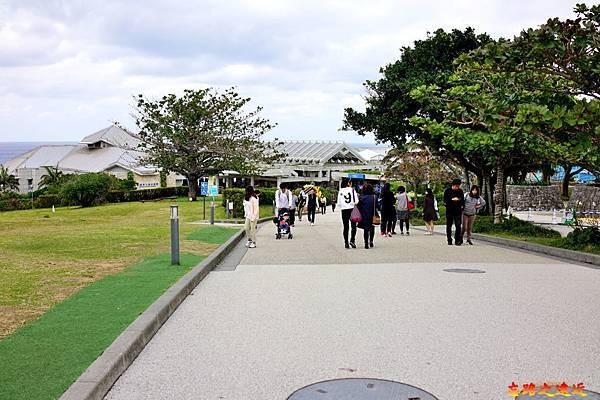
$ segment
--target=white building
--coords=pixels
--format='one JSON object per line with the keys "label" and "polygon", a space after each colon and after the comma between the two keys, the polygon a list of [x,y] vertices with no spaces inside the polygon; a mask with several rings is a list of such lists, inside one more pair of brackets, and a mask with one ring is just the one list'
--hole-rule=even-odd
{"label": "white building", "polygon": [[[73,173],[77,174],[93,172],[105,172],[122,179],[126,178],[131,171],[139,189],[160,187],[160,174],[158,168],[143,165],[142,160],[145,154],[137,149],[141,140],[135,135],[115,125],[112,125],[81,139],[80,144],[66,145],[41,145],[3,164],[19,181],[19,191],[23,193],[40,188],[40,180],[46,173],[45,167],[53,167],[67,174]],[[167,186],[175,186],[182,183],[182,179],[170,174],[167,178]]]}

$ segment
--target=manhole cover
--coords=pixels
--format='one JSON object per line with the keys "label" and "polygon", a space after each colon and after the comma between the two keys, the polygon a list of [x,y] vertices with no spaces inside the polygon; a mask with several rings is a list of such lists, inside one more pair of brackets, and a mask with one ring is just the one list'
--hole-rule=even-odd
{"label": "manhole cover", "polygon": [[452,268],[454,269],[444,269],[445,272],[460,273],[485,273],[485,271],[484,270],[474,269]]}
{"label": "manhole cover", "polygon": [[600,400],[600,394],[584,390],[585,396],[570,393],[565,396],[552,393],[544,394],[527,395],[523,394],[524,395],[517,396],[515,400],[546,400],[551,397],[557,400],[565,399],[574,400]]}
{"label": "manhole cover", "polygon": [[319,382],[302,388],[293,393],[287,400],[438,400],[437,398],[425,391],[410,385],[392,381],[378,379],[358,378],[346,378]]}

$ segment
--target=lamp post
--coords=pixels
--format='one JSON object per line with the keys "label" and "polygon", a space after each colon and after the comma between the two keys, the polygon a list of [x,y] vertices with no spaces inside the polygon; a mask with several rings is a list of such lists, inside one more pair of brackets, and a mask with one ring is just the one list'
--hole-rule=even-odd
{"label": "lamp post", "polygon": [[178,213],[178,205],[170,205],[171,233],[171,265],[180,265],[179,248],[179,236]]}

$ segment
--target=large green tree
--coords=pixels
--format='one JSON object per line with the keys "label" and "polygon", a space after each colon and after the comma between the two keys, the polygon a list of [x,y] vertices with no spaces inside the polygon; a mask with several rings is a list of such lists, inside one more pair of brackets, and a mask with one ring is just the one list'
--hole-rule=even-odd
{"label": "large green tree", "polygon": [[166,95],[155,101],[146,99],[143,95],[138,95],[135,110],[136,122],[140,130],[139,135],[142,141],[142,146],[148,154],[146,162],[160,167],[164,170],[178,173],[186,177],[189,183],[189,196],[192,200],[196,199],[198,188],[198,179],[204,176],[216,175],[225,170],[234,170],[242,174],[256,174],[264,163],[268,163],[279,156],[271,143],[260,139],[274,127],[273,123],[259,116],[261,106],[248,111],[246,108],[251,99],[242,97],[232,87],[221,93],[212,88],[196,90],[185,90],[181,97],[174,94]]}
{"label": "large green tree", "polygon": [[441,88],[448,88],[448,79],[454,71],[453,61],[459,56],[492,41],[487,34],[476,34],[472,28],[468,28],[463,31],[454,29],[450,33],[440,29],[431,34],[424,40],[415,41],[413,47],[402,47],[399,60],[379,69],[382,76],[378,81],[365,81],[364,86],[366,91],[364,112],[346,108],[342,130],[353,130],[362,135],[372,133],[379,142],[387,142],[401,149],[408,143],[415,142],[425,146],[435,154],[454,161],[481,176],[481,167],[476,157],[470,161],[459,151],[442,143],[441,139],[417,128],[410,124],[409,119],[416,115],[424,115],[436,119],[443,117],[436,109],[424,110],[421,103],[409,95],[412,90],[422,85],[436,85]]}
{"label": "large green tree", "polygon": [[45,174],[41,177],[39,186],[42,187],[59,186],[64,180],[64,173],[56,167],[44,166]]}

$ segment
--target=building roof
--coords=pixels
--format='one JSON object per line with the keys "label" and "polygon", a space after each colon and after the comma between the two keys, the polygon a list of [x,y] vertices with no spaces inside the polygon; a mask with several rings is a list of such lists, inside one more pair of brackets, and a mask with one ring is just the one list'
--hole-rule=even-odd
{"label": "building roof", "polygon": [[141,143],[140,138],[116,125],[112,125],[106,128],[105,128],[83,138],[79,143],[91,145],[100,142],[104,142],[116,147],[133,150],[137,149],[139,144]]}
{"label": "building roof", "polygon": [[80,146],[78,145],[42,145],[44,146],[39,146],[5,163],[5,167],[10,171],[14,171],[18,169],[35,169],[45,167],[43,166],[53,167],[57,166],[69,153]]}
{"label": "building roof", "polygon": [[284,141],[276,145],[277,150],[285,155],[282,161],[283,163],[298,164],[317,164],[321,165],[328,164],[366,164],[366,160],[362,158],[356,149],[343,142],[307,141]]}

